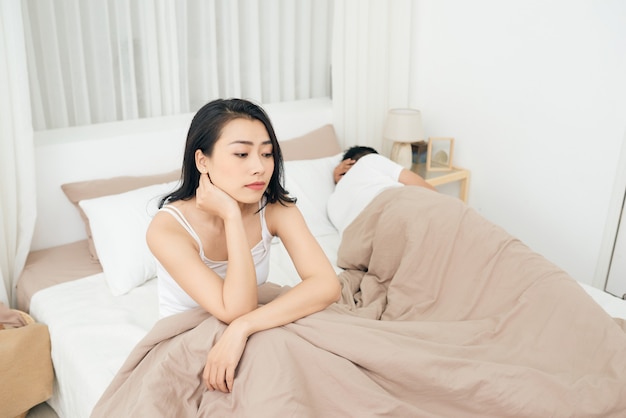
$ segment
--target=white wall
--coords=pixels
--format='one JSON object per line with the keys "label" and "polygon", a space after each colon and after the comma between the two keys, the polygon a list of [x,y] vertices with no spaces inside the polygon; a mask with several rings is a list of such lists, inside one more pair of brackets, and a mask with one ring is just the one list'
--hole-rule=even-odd
{"label": "white wall", "polygon": [[526,0],[512,1],[490,0],[418,0],[419,22],[416,49],[417,82],[412,95],[416,100],[410,105],[422,110],[427,136],[455,136],[455,163],[471,169],[470,205],[572,275],[576,279],[591,285],[605,239],[605,221],[610,211],[622,142],[626,128],[626,2],[619,0]]}

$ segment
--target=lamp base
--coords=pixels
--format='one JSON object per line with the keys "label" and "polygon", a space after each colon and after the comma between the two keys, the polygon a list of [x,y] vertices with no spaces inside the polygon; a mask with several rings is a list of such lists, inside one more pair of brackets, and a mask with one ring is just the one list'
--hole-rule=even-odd
{"label": "lamp base", "polygon": [[411,143],[394,142],[391,152],[391,160],[396,162],[402,166],[407,169],[411,169],[412,165],[413,158],[412,149]]}

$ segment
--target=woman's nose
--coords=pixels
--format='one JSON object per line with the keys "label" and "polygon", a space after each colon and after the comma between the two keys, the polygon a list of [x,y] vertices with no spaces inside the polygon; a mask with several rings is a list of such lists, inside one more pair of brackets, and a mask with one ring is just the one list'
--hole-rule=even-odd
{"label": "woman's nose", "polygon": [[252,170],[254,174],[259,174],[264,172],[265,168],[265,167],[262,156],[257,155],[253,157],[252,156],[251,162]]}

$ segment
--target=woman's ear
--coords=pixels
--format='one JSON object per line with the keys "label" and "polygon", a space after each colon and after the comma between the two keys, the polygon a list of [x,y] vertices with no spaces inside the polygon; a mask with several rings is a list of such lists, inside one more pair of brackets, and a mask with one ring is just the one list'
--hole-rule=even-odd
{"label": "woman's ear", "polygon": [[206,155],[203,153],[201,149],[197,149],[195,152],[195,160],[196,166],[199,172],[203,174],[209,173],[208,172],[208,168],[207,163],[208,163]]}

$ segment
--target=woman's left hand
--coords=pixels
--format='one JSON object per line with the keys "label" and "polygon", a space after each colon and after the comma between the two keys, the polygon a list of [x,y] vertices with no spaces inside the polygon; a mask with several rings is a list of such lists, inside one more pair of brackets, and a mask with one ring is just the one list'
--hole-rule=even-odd
{"label": "woman's left hand", "polygon": [[245,348],[248,336],[244,331],[233,322],[226,329],[220,338],[210,350],[207,357],[207,361],[203,373],[203,381],[209,391],[218,390],[226,393],[232,391],[236,369]]}

